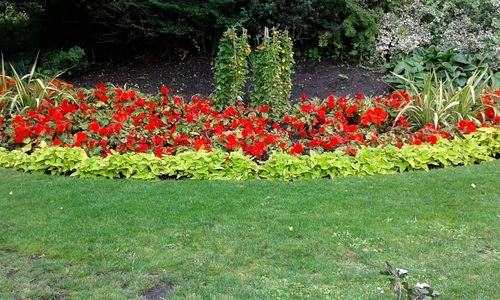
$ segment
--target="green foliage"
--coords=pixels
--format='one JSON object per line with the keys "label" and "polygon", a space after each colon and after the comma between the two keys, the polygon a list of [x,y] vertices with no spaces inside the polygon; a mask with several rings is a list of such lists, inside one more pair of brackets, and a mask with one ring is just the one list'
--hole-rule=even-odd
{"label": "green foliage", "polygon": [[393,146],[371,148],[365,147],[359,150],[356,156],[349,156],[341,152],[292,156],[294,155],[274,152],[265,162],[259,163],[239,152],[227,153],[220,151],[207,152],[203,151],[197,152],[189,151],[173,156],[167,156],[161,159],[151,154],[138,153],[118,154],[111,155],[105,158],[97,157],[88,158],[84,151],[78,148],[42,147],[29,155],[19,150],[11,151],[0,149],[0,167],[37,172],[45,172],[83,177],[130,178],[141,179],[176,178],[211,179],[234,179],[239,180],[256,178],[289,180],[323,178],[333,178],[341,176],[387,174],[417,170],[427,170],[431,167],[449,167],[459,165],[467,165],[490,160],[500,155],[500,130],[493,128],[481,128],[478,132],[468,135],[463,139],[446,140],[441,138],[434,146],[427,144],[419,146],[406,145],[399,149]]}
{"label": "green foliage", "polygon": [[215,101],[219,107],[227,107],[242,101],[244,94],[243,89],[247,81],[248,67],[248,62],[247,58],[251,51],[248,42],[247,30],[243,29],[241,35],[238,35],[236,28],[232,27],[225,32],[219,43],[219,51],[214,63],[215,74],[214,79],[215,90],[211,97]]}
{"label": "green foliage", "polygon": [[321,61],[321,55],[319,49],[316,47],[309,49],[307,53],[308,53],[308,58],[315,60],[319,62]]}
{"label": "green foliage", "polygon": [[270,32],[266,27],[262,42],[256,49],[251,59],[253,72],[253,88],[250,95],[251,103],[256,106],[264,105],[268,105],[273,109],[283,109],[289,107],[289,100],[292,88],[291,77],[293,70],[294,61],[293,56],[293,45],[287,31],[279,31],[274,29]]}
{"label": "green foliage", "polygon": [[[253,86],[250,96],[251,104],[256,106],[269,105],[274,109],[282,109],[288,107],[292,86],[291,78],[294,64],[293,51],[293,44],[287,31],[280,31],[273,29],[270,35],[266,27],[262,43],[256,49],[251,57],[253,73]],[[215,70],[214,80],[215,84],[215,90],[212,97],[221,108],[227,107],[243,101],[244,94],[243,89],[247,81],[248,67],[247,57],[251,54],[247,33],[244,28],[240,37],[234,27],[227,29],[219,43],[219,52],[214,64]]]}
{"label": "green foliage", "polygon": [[86,57],[85,52],[82,48],[78,46],[74,46],[67,51],[62,50],[50,52],[41,57],[41,62],[40,66],[37,71],[42,74],[48,76],[56,76],[56,75],[64,72],[70,74],[74,71],[75,72],[83,71],[87,67],[88,63]]}
{"label": "green foliage", "polygon": [[229,154],[218,151],[210,152],[199,151],[201,152],[187,152],[174,156],[167,156],[160,159],[151,154],[138,153],[134,154],[130,153],[121,155],[117,154],[109,156],[103,159],[98,157],[92,157],[83,161],[79,168],[73,175],[81,177],[94,177],[99,176],[109,178],[129,178],[140,179],[173,178],[212,179],[245,179],[256,178],[257,170],[257,165],[248,157],[239,152],[234,152]]}
{"label": "green foliage", "polygon": [[44,147],[37,150],[37,155],[31,155],[27,156],[23,167],[23,171],[36,172],[47,172],[54,175],[59,174],[68,174],[74,172],[80,164],[88,158],[85,152],[80,148],[72,148],[50,147]]}
{"label": "green foliage", "polygon": [[[393,88],[403,90],[409,88],[408,81],[401,78],[400,76],[411,79],[411,83],[421,91],[424,87],[424,83],[430,74],[435,71],[438,80],[448,80],[454,85],[458,87],[462,87],[466,85],[468,79],[475,73],[490,70],[489,64],[492,60],[491,55],[465,55],[451,49],[445,50],[441,50],[434,46],[426,48],[419,48],[407,55],[402,53],[396,56],[390,63],[385,66],[385,70],[394,73],[386,80]],[[500,87],[500,73],[496,73],[493,79],[497,81],[493,83]]]}
{"label": "green foliage", "polygon": [[240,152],[234,152],[229,154],[219,151],[210,152],[201,151],[197,152],[190,152],[182,153],[175,157],[175,169],[177,172],[177,178],[208,179],[215,179],[219,180],[224,179],[235,179],[239,180],[256,178],[258,167],[256,163],[252,161],[252,159],[244,155]]}
{"label": "green foliage", "polygon": [[16,150],[9,152],[2,148],[0,148],[0,167],[19,169],[28,172],[47,172],[53,175],[64,175],[75,172],[82,164],[88,158],[86,154],[82,149],[78,148],[46,147],[42,147],[35,152],[36,154],[29,155],[20,150]]}
{"label": "green foliage", "polygon": [[168,167],[170,162],[173,157],[168,157],[162,160],[159,159],[151,154],[139,153],[135,154],[112,155],[103,159],[98,157],[92,157],[83,161],[78,169],[73,175],[85,178],[100,176],[101,177],[114,178],[154,179],[161,175],[167,175],[173,172]]}
{"label": "green foliage", "polygon": [[[412,80],[396,75],[400,79],[406,82],[410,87],[410,92],[413,96],[409,105],[402,109],[399,115],[405,116],[412,124],[418,128],[422,128],[428,124],[433,124],[437,128],[438,124],[450,125],[464,119],[471,120],[475,120],[479,123],[476,118],[481,111],[488,107],[481,99],[481,94],[488,89],[492,83],[486,72],[486,70],[481,73],[474,73],[467,81],[464,87],[457,87],[452,80],[441,80],[435,71],[425,78],[423,85],[421,89],[414,84]],[[492,109],[497,109],[493,105]]]}

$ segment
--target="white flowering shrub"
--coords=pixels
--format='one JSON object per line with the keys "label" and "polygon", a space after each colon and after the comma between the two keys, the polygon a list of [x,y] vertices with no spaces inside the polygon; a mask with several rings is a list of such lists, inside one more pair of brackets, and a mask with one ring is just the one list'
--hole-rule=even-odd
{"label": "white flowering shrub", "polygon": [[428,9],[425,4],[425,0],[416,0],[411,5],[403,7],[400,11],[386,13],[380,25],[376,46],[376,52],[381,55],[387,60],[400,53],[408,54],[417,48],[429,45],[432,43],[431,23],[424,22],[424,16],[428,14]]}
{"label": "white flowering shrub", "polygon": [[491,67],[498,69],[500,62],[500,0],[416,0],[412,1],[406,0],[406,4],[398,10],[386,13],[381,23],[376,45],[376,53],[388,61],[399,53],[409,53],[417,48],[435,45],[442,49],[452,49],[465,54],[481,54],[492,53]]}

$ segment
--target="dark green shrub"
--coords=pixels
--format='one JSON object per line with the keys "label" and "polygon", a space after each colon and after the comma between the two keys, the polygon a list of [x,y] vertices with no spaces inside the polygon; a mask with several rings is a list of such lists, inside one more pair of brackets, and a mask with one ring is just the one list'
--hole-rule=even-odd
{"label": "dark green shrub", "polygon": [[158,48],[172,52],[178,49],[205,51],[215,54],[218,40],[225,29],[235,24],[240,20],[241,10],[245,1],[229,0],[212,0],[206,1],[184,0],[155,0],[133,1],[126,0],[106,1],[100,0],[96,1],[78,0],[78,7],[83,10],[93,26],[92,31],[94,31],[98,42],[108,44],[130,44],[139,51],[144,51],[148,48]]}
{"label": "dark green shrub", "polygon": [[[188,0],[146,0],[140,1],[118,0],[113,1],[95,0],[77,0],[73,1],[55,0],[48,1],[40,0],[24,1],[13,1],[16,11],[25,11],[29,16],[29,25],[25,23],[0,25],[0,50],[11,53],[30,50],[29,58],[40,49],[65,47],[69,44],[76,44],[93,49],[93,53],[116,56],[124,52],[128,54],[149,52],[167,54],[174,58],[179,54],[198,52],[215,54],[217,50],[217,42],[225,29],[236,24],[242,24],[249,30],[249,34],[257,37],[265,26],[289,30],[291,38],[303,53],[316,48],[321,56],[334,56],[353,60],[370,57],[378,30],[378,23],[383,13],[402,0],[385,0],[376,2],[367,0],[229,0],[206,0],[202,1]],[[128,45],[117,53],[117,45]]]}
{"label": "dark green shrub", "polygon": [[82,48],[78,46],[74,46],[67,51],[62,50],[49,52],[45,55],[42,56],[40,68],[37,70],[44,75],[53,76],[57,74],[62,72],[69,73],[70,76],[72,72],[76,72],[83,71],[87,67],[88,63],[86,57],[85,52]]}
{"label": "dark green shrub", "polygon": [[384,12],[399,1],[380,1],[376,2],[364,0],[313,0],[309,1],[295,0],[291,1],[277,0],[252,0],[249,5],[247,13],[249,20],[246,25],[254,30],[259,30],[263,26],[283,28],[288,28],[292,38],[298,46],[304,50],[313,49],[314,57],[318,56],[315,51],[319,50],[321,56],[331,56],[355,60],[368,57],[372,54],[374,45],[378,32],[378,23]]}
{"label": "dark green shrub", "polygon": [[21,51],[28,49],[34,50],[39,46],[40,38],[39,32],[40,28],[39,23],[39,16],[43,11],[43,7],[35,1],[0,1],[0,51],[6,56],[14,55]]}

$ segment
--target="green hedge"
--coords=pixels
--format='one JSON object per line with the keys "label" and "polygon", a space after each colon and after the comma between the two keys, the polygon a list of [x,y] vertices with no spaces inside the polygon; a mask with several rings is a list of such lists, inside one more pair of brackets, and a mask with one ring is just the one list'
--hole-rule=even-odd
{"label": "green hedge", "polygon": [[221,151],[205,152],[187,152],[173,156],[167,156],[161,159],[151,154],[138,153],[134,154],[112,155],[106,158],[90,157],[80,148],[43,147],[29,155],[19,150],[9,151],[0,148],[0,167],[21,170],[28,172],[44,172],[56,175],[69,175],[87,178],[92,177],[148,179],[169,178],[216,179],[278,179],[289,180],[323,178],[334,178],[340,176],[386,174],[416,170],[427,170],[433,167],[446,167],[472,164],[484,161],[492,160],[500,154],[500,129],[482,128],[479,132],[465,136],[463,139],[441,140],[434,145],[405,146],[400,149],[393,146],[370,148],[366,147],[359,150],[355,157],[339,152],[293,156],[285,153],[274,153],[266,162],[255,161],[239,152],[226,153]]}

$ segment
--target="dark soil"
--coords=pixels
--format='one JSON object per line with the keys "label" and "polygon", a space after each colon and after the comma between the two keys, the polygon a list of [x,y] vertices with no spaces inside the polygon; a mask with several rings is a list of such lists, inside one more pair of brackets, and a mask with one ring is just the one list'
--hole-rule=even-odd
{"label": "dark soil", "polygon": [[147,290],[141,294],[141,296],[149,300],[156,300],[165,299],[173,290],[173,286],[169,284],[165,283],[161,283],[161,284],[155,286]]}
{"label": "dark soil", "polygon": [[1,249],[0,252],[6,254],[12,254],[17,253],[17,250],[9,249]]}
{"label": "dark soil", "polygon": [[[86,74],[64,78],[76,86],[90,88],[101,82],[110,82],[118,86],[136,86],[143,92],[155,94],[163,84],[168,86],[173,94],[182,96],[188,99],[193,95],[198,94],[206,98],[213,90],[212,82],[213,74],[210,58],[196,57],[185,61],[172,63],[147,61],[134,61],[124,65],[104,64],[94,65]],[[382,95],[388,93],[388,85],[383,81],[382,76],[377,67],[366,67],[341,65],[326,59],[320,62],[308,60],[299,60],[296,65],[293,81],[292,101],[298,99],[304,94],[310,97],[318,97],[323,98],[332,94],[340,97],[353,96],[360,93],[370,96]]]}

